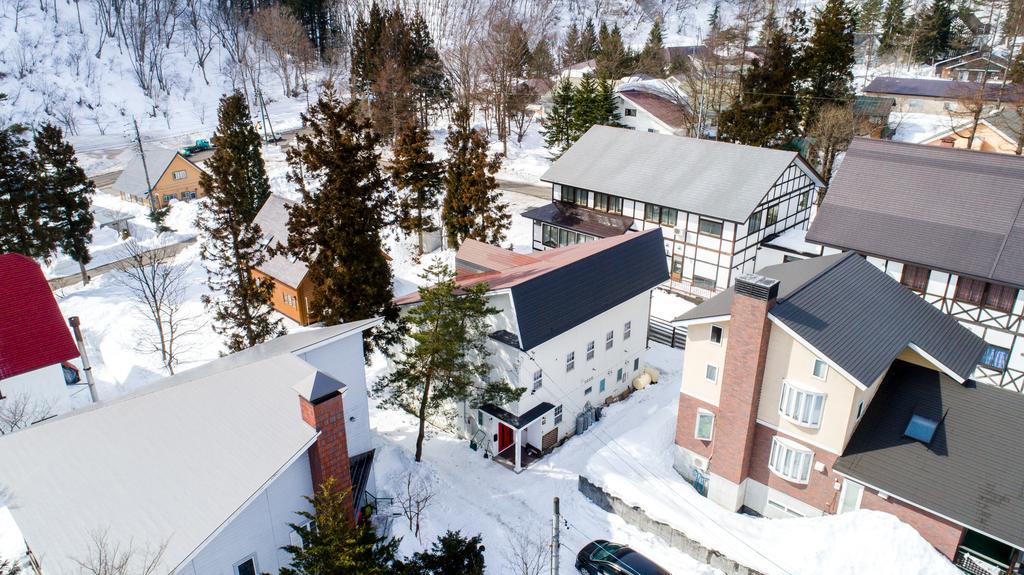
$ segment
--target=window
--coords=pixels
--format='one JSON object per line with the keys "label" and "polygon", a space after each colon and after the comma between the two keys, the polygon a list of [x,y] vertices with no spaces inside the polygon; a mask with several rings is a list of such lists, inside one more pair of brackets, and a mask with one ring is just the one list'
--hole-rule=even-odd
{"label": "window", "polygon": [[715,291],[716,284],[715,280],[694,275],[693,282],[694,287],[703,289],[711,291]]}
{"label": "window", "polygon": [[677,278],[681,276],[682,272],[683,261],[683,257],[678,255],[672,256],[671,275]]}
{"label": "window", "polygon": [[297,297],[293,295],[289,294],[283,294],[283,299],[286,305],[292,308],[297,308]]}
{"label": "window", "polygon": [[603,378],[599,381],[599,392],[604,392],[606,388],[606,380],[607,379]]}
{"label": "window", "polygon": [[561,197],[562,201],[579,205],[586,206],[588,203],[589,195],[589,191],[571,186],[562,185],[561,192]]}
{"label": "window", "polygon": [[780,400],[779,413],[797,424],[810,427],[818,427],[821,422],[825,394],[807,391],[794,386],[785,380]]}
{"label": "window", "polygon": [[724,332],[722,327],[716,325],[712,325],[710,332],[710,339],[712,343],[718,344],[722,344],[723,334]]}
{"label": "window", "polygon": [[988,308],[999,311],[1008,312],[1012,311],[1017,295],[1017,289],[1015,288],[993,284],[988,284],[986,289],[984,305]]}
{"label": "window", "polygon": [[656,205],[650,204],[645,204],[645,215],[644,220],[657,223],[668,226],[675,226],[678,219],[678,213],[676,209],[666,208]]}
{"label": "window", "polygon": [[839,513],[845,513],[859,509],[863,492],[863,486],[848,479],[844,481],[842,491],[840,498]]}
{"label": "window", "polygon": [[595,343],[592,339],[592,341],[588,342],[586,352],[586,360],[589,361],[593,359],[595,354]]}
{"label": "window", "polygon": [[566,372],[571,372],[574,368],[575,359],[574,352],[569,352],[566,356]]}
{"label": "window", "polygon": [[238,575],[258,575],[259,571],[257,567],[255,554],[234,565],[235,573]]}
{"label": "window", "polygon": [[557,425],[562,422],[562,418],[563,406],[559,404],[554,410],[554,424]]}
{"label": "window", "polygon": [[901,280],[901,284],[913,290],[922,292],[926,290],[927,285],[930,272],[928,268],[909,265],[904,265]]}
{"label": "window", "polygon": [[478,426],[483,426],[484,413],[482,410],[478,410],[477,416],[477,420]]}
{"label": "window", "polygon": [[695,427],[695,436],[698,440],[705,441],[711,441],[713,436],[714,415],[708,411],[702,410],[698,410]]}
{"label": "window", "polygon": [[661,207],[656,205],[650,204],[645,204],[645,214],[644,219],[648,221],[655,222],[659,221],[661,211]]}
{"label": "window", "polygon": [[717,378],[718,368],[713,364],[707,364],[705,374],[706,380],[713,383],[717,383]]}
{"label": "window", "polygon": [[584,390],[584,396],[589,395],[591,394],[593,389],[591,385]]}
{"label": "window", "polygon": [[750,217],[748,221],[748,229],[747,231],[748,235],[756,233],[760,229],[761,223],[761,212],[754,212]]}
{"label": "window", "polygon": [[[66,363],[61,365],[64,379],[67,385],[72,385],[80,382],[80,375],[78,369]],[[0,398],[2,398],[1,394]]]}
{"label": "window", "polygon": [[193,200],[197,198],[197,192],[191,191],[185,191],[187,192],[182,192],[181,196],[183,200]]}
{"label": "window", "polygon": [[985,282],[964,277],[960,277],[957,282],[955,298],[960,301],[970,303],[977,305],[981,305],[984,296],[985,288]]}
{"label": "window", "polygon": [[548,247],[558,247],[558,237],[557,228],[554,227],[547,224],[542,224],[542,244]]}
{"label": "window", "polygon": [[865,401],[861,400],[858,405],[855,418],[858,422],[860,420],[863,415],[864,409],[864,402]]}
{"label": "window", "polygon": [[658,133],[657,129],[649,128],[648,127],[647,132],[652,133]]}
{"label": "window", "polygon": [[798,210],[803,210],[808,207],[809,201],[810,192],[809,190],[801,194],[798,201]]}
{"label": "window", "polygon": [[594,209],[609,212],[622,214],[622,198],[601,193],[594,193]]}
{"label": "window", "polygon": [[533,375],[533,386],[532,388],[534,392],[542,387],[543,374],[542,370],[536,370]]}
{"label": "window", "polygon": [[807,483],[813,459],[813,453],[794,443],[777,436],[773,438],[769,461],[769,469],[775,474],[789,481],[800,483]]}
{"label": "window", "polygon": [[630,338],[631,334],[631,321],[627,321],[624,325],[623,336],[623,340],[627,340]]}
{"label": "window", "polygon": [[639,368],[639,357],[638,357],[634,359],[633,367],[633,371],[637,371]]}
{"label": "window", "polygon": [[1002,371],[1006,368],[1009,356],[1009,350],[998,346],[988,345],[985,350],[979,362],[984,366]]}
{"label": "window", "polygon": [[637,113],[637,110],[633,108],[624,108],[624,116],[629,117],[636,117]]}
{"label": "window", "polygon": [[677,224],[678,214],[677,210],[668,208],[662,208],[661,213],[660,224],[668,226],[673,226],[673,227]]}
{"label": "window", "polygon": [[930,444],[939,423],[939,421],[917,414],[913,414],[904,432],[904,436],[920,441],[925,444]]}
{"label": "window", "polygon": [[715,222],[701,218],[699,221],[699,227],[700,233],[716,237],[722,237],[723,225],[721,222]]}
{"label": "window", "polygon": [[186,179],[187,175],[186,171],[182,170],[178,170],[180,171],[173,171],[172,176],[173,180],[181,180]]}
{"label": "window", "polygon": [[766,226],[770,226],[776,223],[778,219],[779,206],[777,204],[768,208],[767,213]]}
{"label": "window", "polygon": [[794,509],[783,503],[769,497],[767,501],[768,506],[781,512],[787,516],[796,518],[805,517],[804,515]]}
{"label": "window", "polygon": [[176,194],[165,194],[163,197],[163,201],[166,203],[171,201],[172,200],[176,199]]}
{"label": "window", "polygon": [[606,335],[606,350],[612,349],[614,345],[614,331],[609,331]]}
{"label": "window", "polygon": [[616,376],[616,382],[622,382],[624,378],[623,377],[623,370],[622,368],[618,368]]}
{"label": "window", "polygon": [[828,365],[825,361],[815,358],[812,372],[815,378],[825,380],[827,376],[828,372]]}

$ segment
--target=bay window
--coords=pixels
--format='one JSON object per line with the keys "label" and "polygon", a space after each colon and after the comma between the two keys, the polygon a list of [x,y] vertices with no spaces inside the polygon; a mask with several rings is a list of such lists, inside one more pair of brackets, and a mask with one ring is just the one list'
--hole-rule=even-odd
{"label": "bay window", "polygon": [[784,417],[799,425],[816,428],[820,426],[825,398],[825,394],[805,390],[793,385],[789,381],[784,381],[780,400],[779,413]]}
{"label": "bay window", "polygon": [[813,460],[813,452],[794,442],[776,436],[772,440],[772,445],[769,460],[769,468],[772,473],[792,482],[806,484],[809,480],[809,475]]}

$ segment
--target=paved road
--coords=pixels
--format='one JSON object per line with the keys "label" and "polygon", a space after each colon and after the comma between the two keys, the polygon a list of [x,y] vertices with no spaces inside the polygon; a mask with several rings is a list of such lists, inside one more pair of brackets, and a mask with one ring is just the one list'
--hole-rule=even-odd
{"label": "paved road", "polygon": [[[191,238],[181,242],[155,248],[145,253],[162,252],[165,257],[172,257],[178,254],[185,248],[195,242],[196,238]],[[77,284],[81,281],[80,273],[76,272],[74,274],[58,278],[47,280],[53,292],[54,291]],[[122,260],[119,260],[87,270],[88,275],[93,279],[109,271],[117,269]]]}
{"label": "paved road", "polygon": [[543,199],[550,199],[552,191],[550,185],[540,185],[514,181],[498,178],[497,181],[499,189],[503,191],[515,192],[529,195]]}

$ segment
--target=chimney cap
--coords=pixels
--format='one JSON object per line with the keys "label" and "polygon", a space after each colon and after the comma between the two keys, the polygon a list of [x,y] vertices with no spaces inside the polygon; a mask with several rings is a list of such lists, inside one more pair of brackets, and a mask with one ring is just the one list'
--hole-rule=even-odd
{"label": "chimney cap", "polygon": [[734,289],[735,293],[756,299],[768,301],[776,299],[778,295],[778,291],[780,282],[776,279],[752,273],[746,273],[737,277],[735,282]]}

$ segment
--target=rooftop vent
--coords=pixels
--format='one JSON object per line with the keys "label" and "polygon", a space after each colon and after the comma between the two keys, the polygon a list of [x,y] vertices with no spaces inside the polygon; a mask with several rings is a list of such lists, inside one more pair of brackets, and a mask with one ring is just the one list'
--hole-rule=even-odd
{"label": "rooftop vent", "polygon": [[777,298],[779,285],[779,281],[775,279],[755,274],[744,274],[737,277],[735,282],[734,289],[735,293],[740,294],[756,299],[768,301]]}

